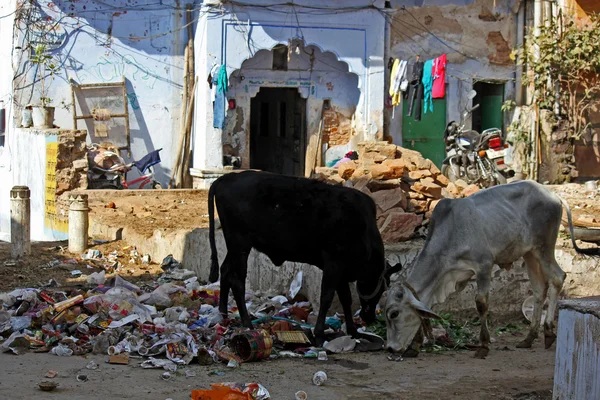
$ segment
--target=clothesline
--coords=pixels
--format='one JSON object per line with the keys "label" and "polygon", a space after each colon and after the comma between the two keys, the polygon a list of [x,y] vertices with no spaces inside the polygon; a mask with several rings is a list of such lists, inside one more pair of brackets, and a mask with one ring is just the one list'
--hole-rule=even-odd
{"label": "clothesline", "polygon": [[414,110],[414,118],[417,122],[421,120],[421,104],[424,99],[423,114],[433,111],[433,98],[445,98],[445,81],[447,58],[447,54],[443,54],[438,57],[424,61],[420,61],[420,56],[415,56],[415,61],[412,67],[410,78],[408,76],[408,60],[403,60],[395,59],[392,67],[389,92],[389,101],[392,107],[392,118],[395,118],[395,108],[401,104],[402,96],[409,101],[408,116],[412,116]]}

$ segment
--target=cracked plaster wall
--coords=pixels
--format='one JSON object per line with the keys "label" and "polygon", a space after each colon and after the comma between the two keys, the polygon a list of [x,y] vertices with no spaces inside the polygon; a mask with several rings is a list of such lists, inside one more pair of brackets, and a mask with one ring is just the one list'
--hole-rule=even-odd
{"label": "cracked plaster wall", "polygon": [[[409,65],[413,63],[416,55],[420,55],[423,60],[434,58],[442,54],[447,54],[446,87],[447,121],[454,120],[458,121],[467,104],[471,105],[467,98],[468,92],[472,89],[473,83],[479,80],[505,83],[504,99],[515,99],[515,67],[509,56],[516,43],[517,27],[517,15],[513,10],[517,0],[397,0],[391,2],[396,11],[390,31],[390,57],[409,60]],[[396,143],[400,143],[402,136],[402,118],[396,118],[391,121],[390,132]],[[511,122],[506,120],[503,125],[507,126]],[[467,127],[472,123],[468,120]]]}

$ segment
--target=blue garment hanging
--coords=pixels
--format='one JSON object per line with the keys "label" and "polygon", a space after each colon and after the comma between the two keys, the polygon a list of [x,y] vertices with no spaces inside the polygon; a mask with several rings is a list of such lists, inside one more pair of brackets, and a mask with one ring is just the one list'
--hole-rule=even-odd
{"label": "blue garment hanging", "polygon": [[213,105],[213,128],[223,129],[225,126],[225,121],[227,101],[225,93],[228,89],[228,81],[226,67],[225,65],[221,65],[217,75],[216,82],[213,82],[213,85],[216,85],[216,94],[215,99]]}
{"label": "blue garment hanging", "polygon": [[427,60],[424,64],[423,76],[422,81],[424,88],[424,113],[427,113],[428,109],[433,113],[432,89],[434,80],[432,72],[433,70],[433,60]]}

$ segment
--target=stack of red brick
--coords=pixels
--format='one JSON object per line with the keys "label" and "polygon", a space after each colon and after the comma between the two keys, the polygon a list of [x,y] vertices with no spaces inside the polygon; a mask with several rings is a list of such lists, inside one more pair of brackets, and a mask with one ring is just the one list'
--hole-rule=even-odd
{"label": "stack of red brick", "polygon": [[414,236],[418,228],[427,224],[433,210],[442,197],[454,198],[466,196],[478,190],[476,186],[468,186],[460,180],[455,183],[450,183],[433,162],[422,157],[421,153],[384,142],[363,142],[358,145],[359,160],[341,163],[338,168],[318,167],[312,178],[332,183],[353,187],[370,195],[374,200],[377,206],[378,225],[385,244],[409,240]]}

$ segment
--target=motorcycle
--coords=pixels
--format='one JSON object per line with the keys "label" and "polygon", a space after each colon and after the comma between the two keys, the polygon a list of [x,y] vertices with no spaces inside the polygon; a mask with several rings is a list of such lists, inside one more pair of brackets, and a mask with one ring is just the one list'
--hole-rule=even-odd
{"label": "motorcycle", "polygon": [[[452,182],[461,179],[470,184],[475,184],[483,188],[506,183],[508,178],[514,177],[514,170],[505,164],[506,149],[510,146],[504,141],[502,131],[497,128],[489,128],[480,133],[474,130],[465,129],[464,123],[479,106],[478,104],[473,107],[466,109],[461,124],[452,121],[448,124],[444,133],[444,139],[447,155],[442,164],[442,174]],[[476,94],[475,90],[470,92],[469,99],[473,99]]]}
{"label": "motorcycle", "polygon": [[[163,149],[159,149],[149,153],[137,161],[127,164],[119,154],[118,149],[107,143],[100,145],[94,143],[88,147],[88,162],[89,166],[88,179],[88,184],[90,189],[111,189],[116,190],[129,189],[132,185],[139,184],[138,189],[143,189],[145,185],[150,184],[152,189],[162,189],[161,184],[154,179],[154,173],[151,167],[161,162],[159,152]],[[128,182],[126,178],[127,172],[132,170],[135,165],[141,176]]]}

